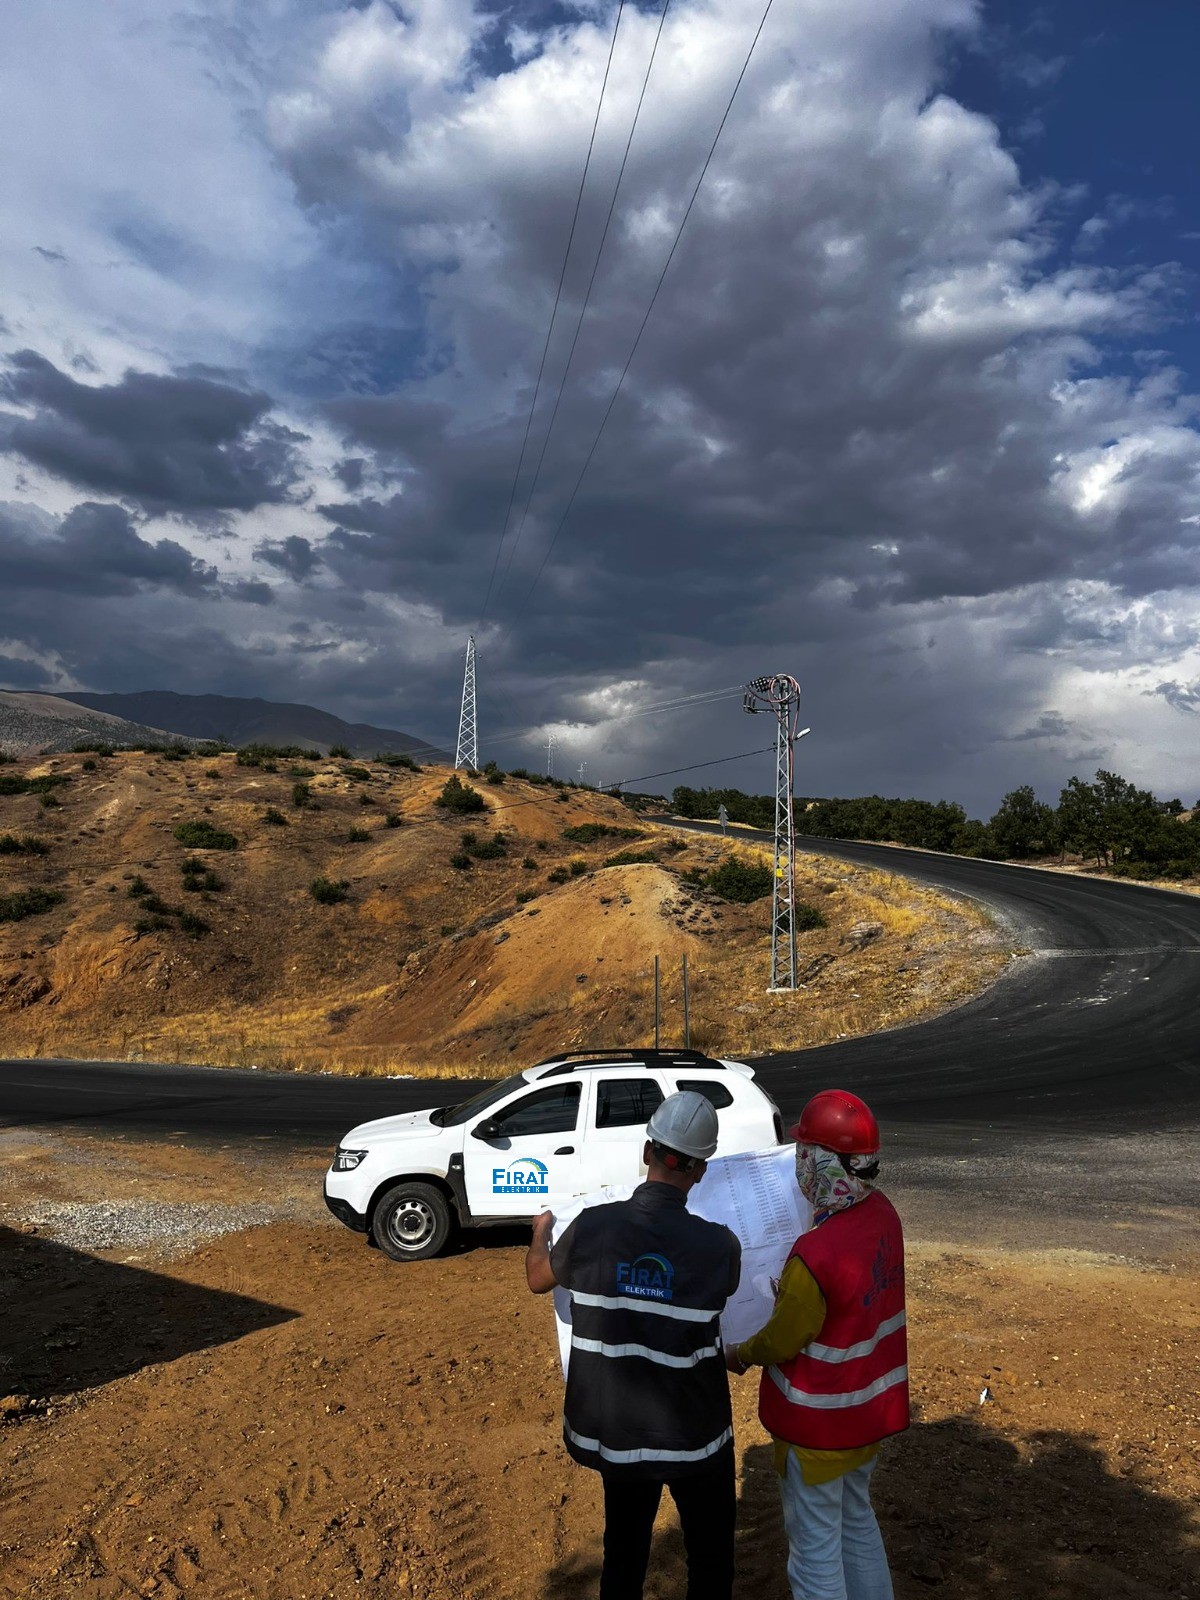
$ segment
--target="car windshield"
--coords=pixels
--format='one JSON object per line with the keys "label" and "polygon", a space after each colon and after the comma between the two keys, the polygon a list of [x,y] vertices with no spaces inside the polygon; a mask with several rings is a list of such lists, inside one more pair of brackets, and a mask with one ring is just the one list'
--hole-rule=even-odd
{"label": "car windshield", "polygon": [[460,1125],[474,1116],[486,1110],[526,1083],[524,1077],[516,1076],[487,1088],[461,1103],[437,1109],[430,1116],[435,1125],[443,1127]]}

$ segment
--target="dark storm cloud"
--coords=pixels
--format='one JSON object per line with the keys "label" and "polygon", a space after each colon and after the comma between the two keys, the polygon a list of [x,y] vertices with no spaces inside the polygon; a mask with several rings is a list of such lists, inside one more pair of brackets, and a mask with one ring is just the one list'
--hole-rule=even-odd
{"label": "dark storm cloud", "polygon": [[1169,681],[1158,684],[1150,693],[1160,697],[1175,709],[1187,713],[1200,713],[1200,680],[1188,683]]}
{"label": "dark storm cloud", "polygon": [[214,594],[217,580],[216,569],[198,560],[176,541],[163,539],[153,542],[141,539],[127,510],[114,504],[83,502],[56,523],[15,506],[0,507],[0,585],[11,596],[26,591],[52,591],[65,594],[95,596],[130,595],[146,589],[162,589],[194,597]]}
{"label": "dark storm cloud", "polygon": [[296,582],[301,582],[310,576],[323,563],[308,539],[299,535],[291,535],[279,540],[264,540],[254,547],[254,558],[284,573]]}
{"label": "dark storm cloud", "polygon": [[36,245],[32,247],[34,252],[49,262],[60,263],[65,263],[67,258],[64,252],[59,249],[51,248]]}
{"label": "dark storm cloud", "polygon": [[260,606],[271,605],[275,599],[275,592],[271,585],[262,580],[252,579],[239,579],[226,586],[225,592],[233,599]]}
{"label": "dark storm cloud", "polygon": [[334,472],[345,491],[352,493],[357,492],[362,485],[366,463],[363,458],[347,458],[338,462],[334,468]]}
{"label": "dark storm cloud", "polygon": [[117,384],[94,385],[78,382],[31,349],[16,353],[0,385],[0,397],[33,413],[0,412],[0,444],[54,475],[81,486],[130,499],[149,509],[179,511],[245,510],[286,499],[298,475],[297,448],[304,437],[269,419],[270,399],[263,392],[243,389],[202,369],[167,377],[129,370]]}
{"label": "dark storm cloud", "polygon": [[1042,714],[1034,725],[1016,734],[1010,736],[1010,742],[1024,742],[1043,739],[1069,737],[1076,731],[1058,711],[1050,711]]}

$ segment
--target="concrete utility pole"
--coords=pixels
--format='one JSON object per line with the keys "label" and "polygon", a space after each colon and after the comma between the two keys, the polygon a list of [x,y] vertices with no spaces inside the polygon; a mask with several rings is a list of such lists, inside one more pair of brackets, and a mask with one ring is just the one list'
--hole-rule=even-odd
{"label": "concrete utility pole", "polygon": [[771,981],[768,992],[793,991],[797,986],[794,862],[794,749],[796,742],[811,730],[797,731],[801,690],[797,681],[789,675],[778,674],[753,680],[746,688],[743,702],[746,712],[768,711],[776,718],[776,805],[772,910]]}
{"label": "concrete utility pole", "polygon": [[476,715],[476,651],[475,640],[472,635],[467,642],[460,719],[455,759],[455,769],[477,769],[478,761]]}
{"label": "concrete utility pole", "polygon": [[721,828],[722,836],[725,836],[728,822],[728,812],[724,803],[720,803],[718,810],[718,820]]}

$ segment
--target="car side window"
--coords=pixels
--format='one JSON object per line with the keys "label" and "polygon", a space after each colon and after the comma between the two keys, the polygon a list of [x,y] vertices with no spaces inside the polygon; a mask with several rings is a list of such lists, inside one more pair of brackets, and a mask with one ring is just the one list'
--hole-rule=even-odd
{"label": "car side window", "polygon": [[663,1099],[663,1093],[657,1082],[651,1079],[616,1079],[599,1081],[595,1125],[597,1129],[644,1126]]}
{"label": "car side window", "polygon": [[679,1091],[693,1091],[706,1097],[717,1111],[733,1104],[733,1095],[725,1085],[711,1080],[685,1080],[679,1079],[678,1086]]}
{"label": "car side window", "polygon": [[578,1120],[581,1095],[580,1084],[572,1083],[540,1089],[519,1099],[495,1114],[493,1119],[504,1137],[523,1137],[535,1134],[573,1132]]}

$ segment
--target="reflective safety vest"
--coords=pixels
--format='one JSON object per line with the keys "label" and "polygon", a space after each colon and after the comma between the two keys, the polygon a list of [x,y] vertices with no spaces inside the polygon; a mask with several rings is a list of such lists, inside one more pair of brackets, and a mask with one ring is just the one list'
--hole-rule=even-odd
{"label": "reflective safety vest", "polygon": [[833,1213],[822,1225],[797,1239],[789,1258],[799,1258],[815,1278],[828,1309],[820,1334],[793,1358],[764,1370],[760,1384],[759,1415],[770,1434],[805,1448],[839,1450],[867,1446],[908,1427],[909,1417],[903,1241],[900,1219],[888,1198],[874,1190],[865,1199],[847,1210]]}
{"label": "reflective safety vest", "polygon": [[569,1454],[582,1465],[620,1476],[665,1479],[707,1471],[733,1438],[731,1408],[718,1316],[740,1278],[740,1245],[729,1229],[688,1213],[684,1193],[669,1185],[648,1181],[628,1200],[584,1209],[550,1253],[557,1282],[570,1293],[572,1332],[564,1411],[564,1441]]}

